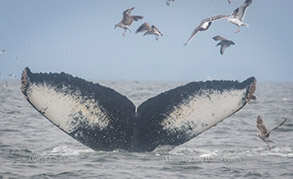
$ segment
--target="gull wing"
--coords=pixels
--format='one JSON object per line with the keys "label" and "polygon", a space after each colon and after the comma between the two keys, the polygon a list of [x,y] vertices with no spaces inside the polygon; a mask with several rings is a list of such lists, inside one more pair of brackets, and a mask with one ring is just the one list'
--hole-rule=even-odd
{"label": "gull wing", "polygon": [[287,118],[278,125],[269,131],[268,134],[269,134],[274,130],[275,130],[284,124],[288,119]]}
{"label": "gull wing", "polygon": [[237,8],[232,12],[232,16],[235,18],[237,16],[239,9],[239,7]]}
{"label": "gull wing", "polygon": [[221,44],[220,53],[222,56],[223,54],[228,46],[229,45],[223,44]]}
{"label": "gull wing", "polygon": [[232,15],[216,15],[218,16],[214,16],[210,18],[210,21],[213,21],[222,19],[230,17]]}
{"label": "gull wing", "polygon": [[198,31],[200,31],[207,30],[210,26],[213,20],[211,20],[215,17],[210,17],[212,18],[207,18],[203,19],[199,25],[195,28],[187,42],[184,44],[186,46],[194,37]]}
{"label": "gull wing", "polygon": [[154,33],[158,35],[163,36],[163,35],[158,28],[154,25],[152,25],[151,28],[153,29]]}
{"label": "gull wing", "polygon": [[127,25],[131,25],[131,24],[134,19],[130,14],[131,14],[131,11],[136,7],[131,7],[133,8],[128,9],[123,12],[123,17],[121,21],[123,24]]}
{"label": "gull wing", "polygon": [[151,31],[152,30],[151,26],[147,23],[146,22],[144,23],[139,27],[138,28],[136,31],[136,33],[139,33],[145,31]]}
{"label": "gull wing", "polygon": [[144,147],[150,151],[159,145],[179,145],[186,142],[230,116],[239,110],[249,101],[255,90],[256,79],[252,77],[240,83],[236,81],[219,81],[193,82],[183,86],[167,91],[147,100],[138,107],[137,114],[140,118],[138,125],[138,129],[135,135],[138,143],[144,140],[144,144],[137,145],[143,147],[145,143],[149,144]]}
{"label": "gull wing", "polygon": [[133,103],[125,97],[112,89],[105,87],[101,85],[92,83],[76,77],[63,73],[59,74],[55,73],[33,73],[27,68],[23,71],[22,78],[22,85],[21,89],[27,100],[33,107],[51,122],[66,133],[78,141],[91,148],[97,150],[106,150],[123,149],[128,150],[131,148],[132,131],[132,125],[131,118],[135,113],[135,107]]}
{"label": "gull wing", "polygon": [[227,39],[219,35],[215,36],[212,38],[216,41],[227,40]]}
{"label": "gull wing", "polygon": [[260,115],[257,117],[257,119],[256,124],[257,122],[257,127],[262,134],[266,135],[268,132],[268,131],[264,123],[263,122],[263,121]]}
{"label": "gull wing", "polygon": [[143,16],[139,16],[136,15],[132,16],[131,16],[134,21],[139,21],[137,20],[143,19]]}
{"label": "gull wing", "polygon": [[199,30],[200,30],[200,26],[197,26],[192,33],[190,37],[184,45],[186,46],[194,37]]}
{"label": "gull wing", "polygon": [[128,9],[127,8],[124,12],[123,10],[123,16],[126,15],[130,16],[131,12],[135,7],[133,7]]}
{"label": "gull wing", "polygon": [[243,21],[244,18],[248,7],[251,3],[252,5],[252,0],[246,0],[240,7],[235,10],[234,11],[232,14],[234,18],[239,19],[241,21]]}

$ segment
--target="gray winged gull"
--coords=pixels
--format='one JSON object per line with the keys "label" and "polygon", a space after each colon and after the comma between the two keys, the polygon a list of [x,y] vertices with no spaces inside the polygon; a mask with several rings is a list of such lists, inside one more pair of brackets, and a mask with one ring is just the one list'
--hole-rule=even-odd
{"label": "gray winged gull", "polygon": [[155,35],[155,37],[157,41],[159,36],[163,36],[163,35],[156,26],[152,25],[152,26],[149,24],[145,22],[145,23],[142,24],[136,31],[136,33],[145,32],[144,35],[144,36],[147,35]]}
{"label": "gray winged gull", "polygon": [[271,148],[269,144],[269,142],[275,143],[269,139],[270,133],[274,130],[283,125],[287,120],[287,118],[282,122],[278,125],[269,131],[267,129],[260,115],[257,118],[256,124],[257,122],[257,128],[258,128],[260,132],[260,133],[256,135],[267,144],[269,151]]}
{"label": "gray winged gull", "polygon": [[133,8],[128,9],[123,12],[123,17],[121,21],[117,24],[115,24],[115,30],[117,26],[118,27],[119,27],[125,30],[124,31],[122,34],[124,37],[127,29],[128,30],[131,32],[132,32],[129,27],[132,23],[134,21],[138,21],[139,19],[143,19],[143,16],[132,16],[130,15],[131,11],[136,7],[131,7]]}
{"label": "gray winged gull", "polygon": [[240,32],[240,27],[242,26],[246,26],[246,27],[250,26],[248,24],[243,22],[243,20],[246,14],[247,9],[250,4],[252,4],[252,0],[245,0],[245,2],[239,7],[233,11],[232,15],[228,20],[228,22],[230,22],[238,26],[238,30],[234,33],[236,33]]}
{"label": "gray winged gull", "polygon": [[235,45],[235,43],[233,41],[229,40],[228,40],[225,38],[221,36],[218,35],[212,38],[216,41],[220,41],[216,46],[216,47],[220,45],[221,45],[220,52],[220,53],[222,56],[226,48],[230,46],[231,45]]}
{"label": "gray winged gull", "polygon": [[198,31],[203,31],[208,30],[208,29],[212,23],[212,21],[221,19],[226,18],[231,16],[229,15],[219,15],[215,16],[208,18],[203,19],[199,25],[195,28],[190,37],[184,45],[186,46],[194,37]]}

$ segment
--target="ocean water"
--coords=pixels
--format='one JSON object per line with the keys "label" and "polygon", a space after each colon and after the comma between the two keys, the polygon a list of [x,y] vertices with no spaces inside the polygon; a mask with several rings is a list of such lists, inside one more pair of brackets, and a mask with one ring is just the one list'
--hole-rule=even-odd
{"label": "ocean water", "polygon": [[[20,90],[20,80],[9,80],[7,88],[4,80],[0,81],[0,178],[120,178],[223,178],[293,178],[293,83],[258,83],[256,93],[258,100],[252,101],[237,113],[183,145],[175,147],[169,146],[160,146],[154,152],[140,153],[128,152],[119,150],[110,152],[94,151],[81,144],[63,132],[38,113],[25,99]],[[99,83],[112,88],[125,95],[137,105],[149,98],[164,91],[186,83],[182,82],[151,82],[129,81],[103,81]],[[271,139],[276,143],[272,145],[272,150],[268,150],[264,142],[257,138],[256,118],[260,114],[269,129],[275,126],[286,117],[288,121],[282,127],[271,133]]]}

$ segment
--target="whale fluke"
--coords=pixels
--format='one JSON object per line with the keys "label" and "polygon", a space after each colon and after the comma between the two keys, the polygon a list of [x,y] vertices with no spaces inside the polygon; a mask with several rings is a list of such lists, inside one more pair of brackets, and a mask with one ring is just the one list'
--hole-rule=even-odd
{"label": "whale fluke", "polygon": [[256,79],[252,77],[242,82],[234,81],[217,81],[193,82],[162,93],[144,102],[136,109],[135,105],[128,99],[111,88],[105,87],[97,83],[92,83],[65,73],[32,73],[28,67],[23,72],[21,80],[22,84],[21,89],[29,103],[46,118],[66,133],[85,145],[95,150],[111,151],[117,149],[140,152],[151,151],[160,145],[179,145],[186,142],[225,119],[239,110],[253,97],[256,85]]}

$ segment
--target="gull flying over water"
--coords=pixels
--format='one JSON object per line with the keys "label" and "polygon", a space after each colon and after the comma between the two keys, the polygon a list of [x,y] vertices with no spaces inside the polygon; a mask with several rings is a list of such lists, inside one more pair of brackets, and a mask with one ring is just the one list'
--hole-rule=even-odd
{"label": "gull flying over water", "polygon": [[258,128],[260,132],[257,136],[266,143],[270,151],[271,148],[269,144],[269,142],[275,143],[269,139],[270,133],[274,130],[283,125],[287,120],[287,118],[282,122],[278,125],[269,131],[267,129],[260,115],[257,118],[256,124],[257,122],[257,128]]}
{"label": "gull flying over water", "polygon": [[208,18],[203,19],[199,25],[195,28],[187,42],[184,45],[186,46],[194,37],[198,31],[203,31],[208,30],[208,29],[212,23],[212,21],[213,21],[225,18],[230,17],[230,15],[219,15],[215,16]]}
{"label": "gull flying over water", "polygon": [[221,45],[220,52],[220,54],[224,55],[223,54],[226,48],[230,46],[231,45],[235,45],[235,43],[233,41],[229,40],[228,40],[225,38],[221,36],[218,35],[212,38],[216,41],[220,41],[216,46],[216,47],[220,45]]}
{"label": "gull flying over water", "polygon": [[145,23],[142,24],[136,31],[136,33],[145,32],[144,35],[144,36],[147,35],[155,35],[155,37],[157,41],[159,36],[163,36],[163,35],[156,26],[152,25],[152,26],[149,24],[145,22]]}
{"label": "gull flying over water", "polygon": [[239,7],[233,11],[232,15],[228,20],[228,22],[230,22],[238,26],[238,30],[234,33],[236,33],[240,32],[240,27],[242,26],[246,26],[246,27],[250,26],[248,24],[243,22],[243,20],[246,14],[247,9],[250,4],[252,4],[252,0],[245,0],[245,2]]}
{"label": "gull flying over water", "polygon": [[132,32],[129,27],[133,22],[134,21],[138,21],[139,19],[143,19],[143,16],[135,16],[137,15],[131,16],[131,11],[136,7],[131,7],[133,8],[128,9],[123,12],[123,17],[121,21],[117,24],[115,24],[115,30],[117,26],[118,27],[119,27],[125,30],[124,31],[122,34],[124,37],[127,29],[128,30],[131,32]]}

